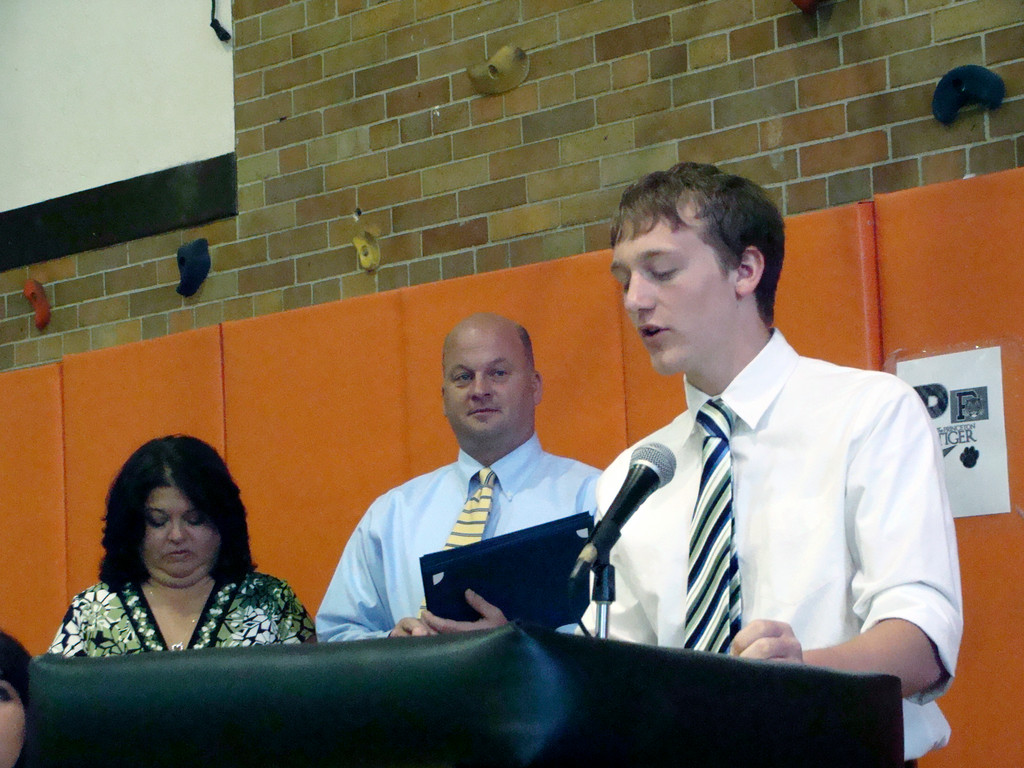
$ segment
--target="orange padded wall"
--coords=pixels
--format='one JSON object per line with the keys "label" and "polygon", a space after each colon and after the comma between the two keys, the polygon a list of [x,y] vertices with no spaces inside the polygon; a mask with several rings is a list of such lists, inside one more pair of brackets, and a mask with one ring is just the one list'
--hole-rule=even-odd
{"label": "orange padded wall", "polygon": [[[861,203],[787,218],[786,222],[786,255],[776,300],[775,324],[799,353],[844,365],[879,369],[881,361],[877,275],[872,204]],[[686,407],[682,376],[662,377],[653,371],[646,351],[623,311],[625,380],[629,440],[631,444],[670,421]]]}
{"label": "orange padded wall", "polygon": [[[1021,343],[1024,327],[1020,298],[1024,295],[1024,252],[1022,218],[1024,206],[1024,168],[1001,173],[878,196],[876,203],[885,355],[900,349],[938,354],[963,344]],[[1004,348],[1003,369],[1012,513],[957,519],[957,528],[965,606],[965,633],[955,682],[940,703],[954,730],[950,745],[921,761],[927,767],[984,765],[993,768],[1018,768],[1024,764],[1024,741],[1021,737],[1021,713],[1024,709],[1024,667],[1019,654],[1019,633],[1024,624],[1024,581],[1020,573],[1024,556],[1024,474],[1017,463],[1024,457],[1024,406],[1017,390],[1024,375],[1018,350]]]}
{"label": "orange padded wall", "polygon": [[[96,582],[102,550],[101,541],[106,494],[115,475],[133,451],[149,439],[173,433],[189,433],[208,442],[220,451],[224,451],[220,332],[219,326],[67,357],[63,360],[67,505],[67,588],[70,596]],[[55,632],[60,616],[53,621]]]}
{"label": "orange padded wall", "polygon": [[52,639],[68,602],[65,586],[65,559],[64,474],[60,369],[55,365],[0,374],[0,397],[4,405],[0,412],[0,496],[4,501],[0,521],[0,627],[17,637],[33,655],[44,652]]}
{"label": "orange padded wall", "polygon": [[373,499],[410,476],[405,432],[408,402],[402,354],[406,329],[400,319],[398,293],[390,292],[223,325],[227,458],[248,509],[252,549],[260,570],[287,580],[312,615],[316,612],[351,531]]}
{"label": "orange padded wall", "polygon": [[776,324],[796,350],[804,355],[859,368],[879,369],[881,365],[880,319],[873,205],[869,201],[852,205],[794,216],[786,219],[786,254],[776,302]]}

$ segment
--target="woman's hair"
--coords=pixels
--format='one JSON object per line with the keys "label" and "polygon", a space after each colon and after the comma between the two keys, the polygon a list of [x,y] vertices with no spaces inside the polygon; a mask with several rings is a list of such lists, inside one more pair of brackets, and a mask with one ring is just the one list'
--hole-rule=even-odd
{"label": "woman's hair", "polygon": [[28,666],[31,657],[19,641],[0,629],[0,679],[9,683],[18,694],[23,705],[27,708],[29,695],[28,678]]}
{"label": "woman's hair", "polygon": [[[29,702],[29,669],[30,655],[17,639],[0,630],[0,680],[5,681],[11,685],[18,695],[22,707],[27,710]],[[19,746],[20,753],[14,764],[14,768],[20,768],[25,764],[26,757],[23,746]]]}
{"label": "woman's hair", "polygon": [[255,568],[250,552],[246,514],[239,490],[223,460],[214,448],[197,438],[185,435],[174,435],[151,440],[135,451],[120,470],[109,491],[102,543],[105,551],[100,567],[100,579],[115,589],[120,589],[128,582],[142,583],[150,578],[140,554],[145,531],[145,506],[151,492],[159,487],[173,487],[179,490],[197,510],[205,514],[221,536],[219,555],[211,574],[217,581],[238,581]]}

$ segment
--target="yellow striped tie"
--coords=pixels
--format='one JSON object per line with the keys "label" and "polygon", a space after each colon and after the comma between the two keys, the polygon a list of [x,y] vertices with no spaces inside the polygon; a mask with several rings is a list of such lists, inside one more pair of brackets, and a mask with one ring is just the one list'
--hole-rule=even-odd
{"label": "yellow striped tie", "polygon": [[444,549],[451,549],[480,541],[483,535],[489,513],[492,507],[494,488],[497,479],[495,474],[488,466],[480,470],[475,476],[479,481],[479,486],[466,502],[447,540]]}
{"label": "yellow striped tie", "polygon": [[[443,548],[447,550],[481,541],[493,500],[493,493],[497,478],[495,474],[489,467],[485,467],[473,476],[479,480],[479,487],[467,500]],[[425,599],[420,608],[420,612],[426,609]]]}

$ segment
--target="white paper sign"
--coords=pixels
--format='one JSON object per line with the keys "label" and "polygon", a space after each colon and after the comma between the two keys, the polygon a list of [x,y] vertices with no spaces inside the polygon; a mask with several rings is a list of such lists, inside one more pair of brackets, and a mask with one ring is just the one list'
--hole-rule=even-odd
{"label": "white paper sign", "polygon": [[1000,346],[897,362],[896,375],[915,388],[928,409],[939,436],[939,443],[943,453],[948,492],[954,517],[959,517],[1010,512],[1010,505]]}

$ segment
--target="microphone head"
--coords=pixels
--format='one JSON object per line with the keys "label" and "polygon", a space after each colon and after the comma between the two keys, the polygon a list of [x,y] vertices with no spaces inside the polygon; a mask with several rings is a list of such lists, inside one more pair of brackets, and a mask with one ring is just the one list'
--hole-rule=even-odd
{"label": "microphone head", "polygon": [[632,453],[630,462],[631,466],[639,463],[651,468],[659,476],[659,486],[666,484],[672,480],[676,467],[676,458],[671,450],[663,444],[657,443],[649,443],[637,447]]}

